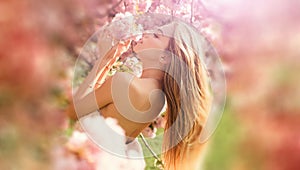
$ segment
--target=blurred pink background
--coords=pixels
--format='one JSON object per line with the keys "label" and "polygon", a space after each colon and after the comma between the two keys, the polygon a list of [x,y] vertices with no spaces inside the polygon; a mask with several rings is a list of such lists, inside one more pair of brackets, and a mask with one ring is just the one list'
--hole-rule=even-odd
{"label": "blurred pink background", "polygon": [[[200,19],[217,50],[225,67],[227,84],[227,101],[224,114],[219,126],[211,139],[211,146],[204,164],[205,169],[248,170],[252,169],[275,170],[300,170],[300,90],[299,86],[300,62],[300,1],[294,0],[283,1],[279,0],[253,1],[231,0],[218,0],[208,1],[192,0],[197,6],[194,15]],[[51,169],[53,148],[63,143],[65,139],[59,138],[60,134],[68,125],[68,119],[64,112],[71,97],[71,82],[74,63],[81,47],[92,34],[94,30],[112,19],[116,13],[128,11],[134,14],[150,8],[145,5],[138,6],[137,1],[120,1],[107,0],[103,1],[55,0],[30,0],[22,1],[12,0],[0,2],[0,169],[38,169],[42,168]],[[157,1],[149,1],[150,5],[156,3],[158,7],[155,12],[159,11],[172,14],[172,10],[162,10],[168,8],[176,10],[177,6],[163,2]],[[191,3],[191,0],[184,0],[180,3]],[[132,5],[125,9],[124,2]],[[140,5],[147,2],[140,0]]]}

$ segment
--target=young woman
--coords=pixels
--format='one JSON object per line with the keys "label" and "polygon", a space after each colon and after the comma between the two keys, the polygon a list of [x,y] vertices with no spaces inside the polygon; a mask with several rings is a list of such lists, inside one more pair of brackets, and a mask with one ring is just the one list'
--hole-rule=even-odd
{"label": "young woman", "polygon": [[[126,143],[130,143],[146,127],[157,117],[166,103],[167,107],[165,116],[167,120],[163,142],[163,160],[165,169],[177,169],[181,170],[188,169],[197,169],[204,144],[200,142],[200,135],[210,110],[212,100],[208,75],[202,59],[204,56],[202,44],[202,40],[194,29],[184,23],[176,21],[166,25],[150,33],[144,33],[142,39],[134,45],[133,49],[137,56],[143,64],[143,71],[141,77],[137,77],[127,73],[117,73],[113,76],[108,78],[104,83],[91,94],[74,101],[77,115],[80,118],[91,113],[96,110],[104,117],[111,117],[116,119],[125,132],[126,136]],[[126,51],[129,45],[128,41],[127,43],[118,46],[114,55],[119,55]]]}

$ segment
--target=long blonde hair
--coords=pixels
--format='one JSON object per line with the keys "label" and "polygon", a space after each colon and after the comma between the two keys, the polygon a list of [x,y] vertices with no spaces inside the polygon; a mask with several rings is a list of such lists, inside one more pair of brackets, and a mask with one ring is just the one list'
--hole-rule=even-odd
{"label": "long blonde hair", "polygon": [[163,89],[165,93],[167,101],[167,106],[166,117],[167,121],[165,129],[165,133],[163,143],[164,152],[163,157],[165,169],[175,169],[183,164],[188,164],[186,157],[193,146],[201,146],[199,137],[210,110],[211,98],[209,80],[207,72],[203,62],[200,57],[204,58],[204,53],[201,44],[201,38],[196,31],[185,24],[181,23],[175,23],[174,26],[173,38],[171,38],[168,49],[171,53],[171,59],[165,70],[163,85]]}

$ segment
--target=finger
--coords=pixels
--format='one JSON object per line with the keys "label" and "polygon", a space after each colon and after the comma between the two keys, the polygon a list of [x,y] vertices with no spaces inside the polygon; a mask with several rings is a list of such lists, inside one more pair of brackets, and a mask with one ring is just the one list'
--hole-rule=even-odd
{"label": "finger", "polygon": [[121,54],[129,49],[129,48],[131,44],[131,41],[133,40],[128,39],[130,40],[122,41],[119,42],[117,50],[118,50],[119,54]]}
{"label": "finger", "polygon": [[126,46],[130,45],[130,44],[132,40],[130,39],[123,41],[122,40],[118,43],[124,46]]}

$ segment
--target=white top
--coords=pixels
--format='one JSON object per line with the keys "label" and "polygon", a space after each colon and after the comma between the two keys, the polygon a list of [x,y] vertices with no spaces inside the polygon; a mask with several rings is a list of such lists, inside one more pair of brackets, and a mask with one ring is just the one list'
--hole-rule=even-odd
{"label": "white top", "polygon": [[128,144],[126,144],[126,136],[124,130],[118,125],[116,120],[111,118],[106,119],[101,115],[99,111],[94,112],[89,114],[79,119],[79,121],[83,129],[87,134],[92,141],[103,150],[117,157],[123,158],[127,159],[127,164],[133,163],[136,170],[140,170],[145,168],[145,164],[144,160],[143,153],[141,146],[137,139],[134,140]]}

